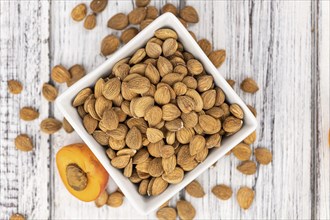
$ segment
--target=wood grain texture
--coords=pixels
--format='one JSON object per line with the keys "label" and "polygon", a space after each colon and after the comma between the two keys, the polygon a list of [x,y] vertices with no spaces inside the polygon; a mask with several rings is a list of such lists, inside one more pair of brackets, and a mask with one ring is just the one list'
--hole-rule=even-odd
{"label": "wood grain texture", "polygon": [[[170,202],[173,207],[178,199],[187,199],[196,207],[197,219],[330,219],[330,213],[330,151],[327,140],[330,124],[329,95],[329,2],[323,1],[211,1],[196,0],[180,1],[153,0],[151,4],[159,8],[166,3],[170,2],[181,8],[188,4],[196,7],[200,16],[200,23],[189,27],[199,38],[211,39],[214,49],[227,49],[227,63],[218,71],[225,76],[236,81],[234,88],[246,103],[255,106],[258,112],[258,140],[252,147],[265,146],[273,152],[273,162],[268,166],[259,165],[256,175],[244,176],[237,171],[236,166],[240,163],[231,155],[220,160],[215,166],[202,174],[198,179],[203,186],[207,195],[201,199],[192,198],[182,190]],[[68,135],[63,130],[50,137],[40,133],[38,125],[41,119],[50,116],[62,119],[55,106],[46,102],[40,95],[40,86],[49,80],[49,67],[60,63],[67,67],[78,63],[83,65],[88,72],[106,60],[99,54],[100,42],[104,36],[112,33],[119,36],[119,32],[108,29],[105,24],[111,16],[119,12],[129,12],[134,6],[134,1],[110,1],[105,11],[97,16],[97,27],[90,31],[83,29],[83,22],[77,23],[70,19],[71,8],[83,1],[0,1],[0,87],[1,91],[0,134],[0,219],[7,219],[13,211],[27,215],[29,219],[154,219],[155,215],[145,216],[138,214],[127,201],[118,209],[108,207],[96,208],[93,203],[83,203],[72,197],[66,190],[62,184],[55,166],[55,156],[60,147],[79,139],[75,133]],[[234,195],[229,201],[221,201],[212,196],[211,189],[214,185],[223,183],[232,186],[235,194],[241,185],[252,187],[256,193],[254,203],[248,211],[240,210]],[[21,131],[32,135],[36,149],[30,153],[19,152],[14,149],[13,140]],[[31,123],[21,122],[18,118],[18,109],[26,105],[37,107],[41,114],[39,120]],[[259,83],[260,91],[255,95],[246,94],[239,89],[239,83],[246,77],[252,77]],[[25,87],[23,93],[17,96],[8,95],[6,81],[13,78],[21,80]],[[117,188],[110,179],[109,192]],[[66,85],[59,85],[60,91],[65,91]]]}
{"label": "wood grain texture", "polygon": [[319,165],[316,171],[318,175],[317,178],[317,195],[316,206],[319,208],[315,214],[315,218],[320,219],[328,219],[330,215],[330,202],[329,198],[330,192],[330,124],[330,64],[329,44],[330,34],[329,28],[330,24],[330,1],[321,1],[318,8],[316,7],[319,20],[317,20],[319,29],[316,42],[318,42],[318,48],[319,48],[317,64],[319,73],[319,90],[317,94],[318,106],[318,112],[316,120],[317,122],[317,136],[315,137],[316,143],[319,147],[317,152]]}
{"label": "wood grain texture", "polygon": [[[48,117],[49,106],[45,100],[41,99],[40,92],[41,82],[46,82],[49,78],[49,64],[48,49],[49,25],[48,21],[49,15],[49,5],[47,1],[20,2],[12,1],[0,1],[0,84],[1,91],[0,95],[1,105],[0,120],[1,135],[0,140],[1,144],[0,153],[0,219],[7,219],[13,212],[17,212],[28,215],[32,219],[42,219],[49,218],[49,168],[50,164],[49,162],[50,154],[48,141],[49,139],[48,135],[39,134],[39,123],[41,118]],[[16,150],[14,144],[14,140],[18,133],[27,133],[32,139],[34,144],[34,148],[32,152],[21,152]],[[19,109],[25,106],[32,106],[39,110],[40,114],[39,119],[32,122],[24,122],[19,119]],[[15,97],[7,92],[7,80],[16,79],[22,82],[24,86],[23,92]]]}

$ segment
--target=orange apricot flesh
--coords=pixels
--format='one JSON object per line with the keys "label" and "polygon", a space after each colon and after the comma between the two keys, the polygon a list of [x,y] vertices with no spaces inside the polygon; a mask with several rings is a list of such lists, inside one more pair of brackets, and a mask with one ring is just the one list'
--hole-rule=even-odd
{"label": "orange apricot flesh", "polygon": [[73,144],[66,146],[59,150],[56,156],[56,162],[59,173],[64,184],[67,189],[72,195],[81,200],[86,202],[93,201],[104,191],[108,181],[109,177],[107,172],[86,144],[79,143],[77,144]]}

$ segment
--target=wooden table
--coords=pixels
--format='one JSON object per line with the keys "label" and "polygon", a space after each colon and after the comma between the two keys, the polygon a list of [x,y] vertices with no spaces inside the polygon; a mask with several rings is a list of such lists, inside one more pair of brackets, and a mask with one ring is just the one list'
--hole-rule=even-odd
{"label": "wooden table", "polygon": [[[297,1],[282,0],[272,1],[227,1],[217,0],[165,1],[151,1],[159,8],[167,2],[172,2],[181,8],[186,5],[193,5],[199,11],[200,23],[188,27],[200,38],[207,38],[213,42],[213,47],[217,49],[224,48],[228,51],[225,65],[219,70],[225,77],[236,80],[234,88],[247,104],[255,106],[258,112],[257,118],[259,122],[257,143],[252,148],[260,146],[269,148],[273,154],[273,163],[268,166],[259,166],[256,174],[252,176],[244,176],[235,169],[239,161],[232,156],[221,159],[215,167],[202,174],[198,179],[202,184],[207,194],[203,199],[192,198],[183,191],[170,200],[173,206],[178,199],[185,199],[192,202],[197,211],[197,219],[330,219],[330,150],[328,142],[329,122],[329,2],[313,0]],[[0,95],[1,99],[0,126],[0,219],[6,219],[13,213],[22,213],[30,219],[103,219],[108,218],[121,219],[154,218],[154,215],[146,216],[138,214],[126,200],[121,208],[115,209],[108,207],[96,208],[93,203],[83,203],[72,197],[66,190],[60,180],[55,164],[55,153],[64,145],[76,138],[76,134],[66,134],[63,130],[51,136],[40,133],[39,124],[42,119],[51,116],[62,119],[54,104],[49,104],[41,95],[41,85],[49,80],[51,66],[61,63],[68,67],[76,63],[83,64],[88,72],[106,60],[99,54],[100,40],[109,33],[120,34],[106,27],[107,18],[119,12],[129,12],[133,7],[133,1],[110,0],[106,11],[97,16],[97,27],[89,32],[70,18],[71,9],[80,1],[42,0],[1,0],[0,5]],[[254,204],[247,212],[240,209],[234,196],[228,201],[217,200],[211,193],[211,187],[221,183],[228,184],[236,191],[242,185],[252,187],[256,193]],[[35,147],[32,152],[26,153],[15,150],[13,139],[20,133],[26,133],[32,136]],[[40,115],[39,119],[29,123],[19,120],[18,112],[22,106],[33,106],[39,109]],[[243,78],[252,76],[259,83],[260,91],[254,95],[243,93],[238,87]],[[8,79],[17,79],[24,83],[24,91],[15,97],[7,92],[7,83]],[[64,84],[58,87],[62,93],[66,88]],[[117,188],[112,184],[111,190]]]}

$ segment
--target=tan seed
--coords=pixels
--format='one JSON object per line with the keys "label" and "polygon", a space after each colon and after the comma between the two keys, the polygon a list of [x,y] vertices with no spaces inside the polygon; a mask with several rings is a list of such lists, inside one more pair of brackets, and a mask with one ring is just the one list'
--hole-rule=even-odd
{"label": "tan seed", "polygon": [[189,147],[190,155],[195,155],[203,150],[206,144],[206,142],[205,138],[201,135],[195,135],[191,140],[189,144]]}
{"label": "tan seed", "polygon": [[124,173],[123,171],[124,176],[129,177],[132,175],[133,168],[132,161],[132,157],[129,162],[124,169]]}
{"label": "tan seed", "polygon": [[272,160],[272,154],[268,149],[260,147],[259,147],[255,149],[254,152],[256,159],[259,163],[265,165],[269,164]]}
{"label": "tan seed", "polygon": [[164,5],[161,10],[163,15],[164,13],[169,12],[175,15],[176,16],[178,16],[179,15],[178,10],[173,4],[169,3],[168,3]]}
{"label": "tan seed", "polygon": [[[162,164],[163,170],[164,170],[166,174],[168,174],[172,173],[175,169],[177,164],[176,157],[174,154],[171,156],[166,158],[162,158]],[[175,174],[177,175],[172,174],[168,176],[167,175],[167,179],[163,175],[163,179],[169,182],[170,181],[171,183],[183,180],[181,178],[181,174],[179,173]],[[160,150],[160,154],[161,154],[162,150]],[[163,147],[159,148],[162,149]]]}
{"label": "tan seed", "polygon": [[149,154],[147,150],[143,148],[141,148],[141,149],[137,151],[137,153],[133,156],[133,160],[132,162],[133,164],[137,164],[145,162],[149,157]]}
{"label": "tan seed", "polygon": [[174,155],[175,151],[176,150],[172,147],[174,146],[168,145],[166,145],[160,148],[160,154],[162,158],[168,158]]}
{"label": "tan seed", "polygon": [[146,134],[148,139],[151,143],[155,143],[163,139],[164,137],[164,135],[162,131],[158,129],[154,128],[147,128],[147,130]]}
{"label": "tan seed", "polygon": [[100,130],[95,130],[92,134],[95,140],[101,145],[105,146],[109,144],[109,135],[106,133]]}
{"label": "tan seed", "polygon": [[115,192],[110,194],[107,201],[107,205],[111,207],[118,207],[122,205],[124,198],[123,194],[120,192]]}
{"label": "tan seed", "polygon": [[256,166],[255,162],[248,160],[241,163],[241,164],[237,166],[237,169],[242,173],[246,175],[253,175],[256,171]]}
{"label": "tan seed", "polygon": [[180,18],[178,18],[182,25],[186,28],[188,28],[188,24],[184,19]]}
{"label": "tan seed", "polygon": [[156,31],[155,32],[155,36],[160,39],[163,40],[167,40],[165,39],[172,38],[177,39],[178,37],[177,33],[173,30],[172,29],[168,29],[164,28],[166,29],[159,29]]}
{"label": "tan seed", "polygon": [[202,73],[203,71],[203,66],[198,60],[194,59],[190,59],[187,63],[187,67],[190,74],[191,73],[193,75],[197,75]]}
{"label": "tan seed", "polygon": [[147,8],[146,19],[156,19],[158,16],[158,9],[156,7],[152,6],[148,6]]}
{"label": "tan seed", "polygon": [[195,208],[188,202],[183,200],[179,200],[177,203],[177,206],[176,206],[180,219],[194,219],[194,218],[196,214]]}
{"label": "tan seed", "polygon": [[127,126],[124,124],[119,124],[117,128],[113,130],[110,130],[106,132],[109,136],[117,140],[124,140],[127,134],[128,130]]}
{"label": "tan seed", "polygon": [[186,97],[187,96],[191,97],[194,101],[195,102],[195,106],[194,110],[197,112],[201,112],[203,108],[203,100],[199,93],[196,90],[192,89],[188,89],[186,93]]}
{"label": "tan seed", "polygon": [[195,111],[194,113],[193,111],[189,113],[182,113],[181,118],[183,122],[185,127],[188,128],[192,128],[196,126],[198,122],[198,116]]}
{"label": "tan seed", "polygon": [[71,76],[69,72],[64,66],[60,65],[56,65],[52,70],[51,73],[51,77],[55,82],[60,83],[64,83],[70,80]]}
{"label": "tan seed", "polygon": [[194,129],[190,128],[187,128],[183,127],[183,128],[177,131],[176,134],[176,139],[177,139],[179,143],[184,144],[188,144],[192,139],[194,135],[195,134]]}
{"label": "tan seed", "polygon": [[91,8],[93,12],[98,13],[102,12],[106,7],[108,3],[108,0],[92,0],[90,4],[90,8]]}
{"label": "tan seed", "polygon": [[163,54],[166,57],[168,57],[172,55],[176,52],[178,47],[178,44],[176,40],[177,39],[169,38],[165,40],[162,46]]}
{"label": "tan seed", "polygon": [[243,80],[240,86],[241,86],[241,89],[245,92],[250,93],[254,93],[258,91],[259,89],[259,88],[256,82],[251,78],[247,78]]}
{"label": "tan seed", "polygon": [[242,187],[238,190],[237,195],[237,200],[240,207],[246,210],[247,209],[250,207],[254,199],[254,191],[250,188],[246,187]]}
{"label": "tan seed", "polygon": [[87,11],[87,9],[86,5],[82,3],[83,4],[77,4],[79,5],[75,6],[71,12],[71,16],[73,20],[78,21],[80,21],[84,19],[86,15]]}
{"label": "tan seed", "polygon": [[74,130],[70,123],[65,119],[67,118],[63,118],[63,122],[61,123],[63,123],[63,127],[66,132],[68,133],[72,133]]}
{"label": "tan seed", "polygon": [[195,157],[195,156],[190,155],[189,148],[189,146],[187,145],[183,145],[179,150],[177,153],[177,161],[178,165],[182,166],[183,165],[187,164],[192,161],[194,161]]}
{"label": "tan seed", "polygon": [[173,89],[177,96],[184,95],[185,95],[185,94],[187,91],[187,87],[184,83],[180,82],[176,82],[173,86]]}
{"label": "tan seed", "polygon": [[89,114],[88,114],[84,116],[83,120],[83,124],[86,130],[89,134],[92,134],[96,128],[97,127],[98,121],[95,119]]}
{"label": "tan seed", "polygon": [[146,114],[146,110],[153,106],[154,106],[154,100],[152,97],[148,96],[143,96],[145,97],[137,97],[132,100],[130,104],[130,111],[134,117],[144,117]]}
{"label": "tan seed", "polygon": [[99,208],[103,206],[107,203],[108,197],[109,196],[107,192],[105,190],[104,193],[103,191],[95,201],[95,205]]}
{"label": "tan seed", "polygon": [[128,89],[135,93],[142,94],[147,92],[150,88],[151,87],[149,79],[145,77],[140,77],[141,76],[137,77],[132,78],[134,79],[129,80],[127,85]]}
{"label": "tan seed", "polygon": [[208,156],[209,150],[208,148],[204,148],[204,149],[196,154],[195,160],[200,163],[201,162],[203,162],[206,158]]}
{"label": "tan seed", "polygon": [[103,96],[98,97],[95,102],[95,111],[97,115],[101,118],[103,117],[103,114],[105,110],[112,107],[112,101],[111,101],[107,99],[102,95]]}
{"label": "tan seed", "polygon": [[91,14],[87,16],[84,22],[84,28],[88,30],[91,30],[95,28],[96,24],[96,16],[95,14]]}
{"label": "tan seed", "polygon": [[215,88],[216,92],[216,97],[215,106],[219,106],[223,104],[225,100],[225,95],[223,91],[218,87]]}
{"label": "tan seed", "polygon": [[145,70],[145,76],[149,79],[151,83],[156,84],[160,81],[160,76],[159,72],[155,66],[149,63],[148,65],[147,63],[147,66]]}
{"label": "tan seed", "polygon": [[162,106],[163,118],[163,120],[167,121],[171,121],[179,117],[180,117],[181,113],[181,112],[177,106],[173,104],[169,103],[170,104],[166,104]]}
{"label": "tan seed", "polygon": [[33,149],[33,145],[32,141],[28,135],[24,134],[22,134],[18,135],[15,139],[15,145],[16,149],[23,151],[31,151]]}
{"label": "tan seed", "polygon": [[160,209],[159,209],[156,214],[157,218],[160,220],[175,220],[177,216],[176,210],[174,208],[170,207],[164,207]]}
{"label": "tan seed", "polygon": [[147,19],[143,20],[140,24],[140,30],[143,30],[145,28],[155,20],[153,19]]}
{"label": "tan seed", "polygon": [[235,81],[231,79],[228,79],[226,80],[228,84],[232,87],[234,87],[234,86],[236,82]]}
{"label": "tan seed", "polygon": [[206,146],[207,148],[220,147],[221,137],[219,134],[213,134],[206,138]]}
{"label": "tan seed", "polygon": [[130,155],[121,155],[123,156],[118,156],[112,159],[111,161],[111,165],[116,168],[121,169],[125,168],[129,162],[130,160]]}
{"label": "tan seed", "polygon": [[148,172],[151,176],[156,177],[157,177],[161,176],[164,172],[162,165],[162,158],[155,158],[151,160],[149,164]]}
{"label": "tan seed", "polygon": [[46,119],[45,119],[41,122],[40,127],[41,131],[48,134],[52,134],[56,132],[61,129],[62,125],[62,123],[56,119],[52,118],[48,118]]}
{"label": "tan seed", "polygon": [[31,121],[37,119],[39,116],[39,112],[33,108],[31,107],[22,107],[24,108],[20,109],[20,119],[24,120],[25,121]]}
{"label": "tan seed", "polygon": [[103,117],[100,122],[107,130],[113,130],[117,128],[118,128],[119,122],[119,118],[116,112],[112,109],[106,109],[103,114]]}
{"label": "tan seed", "polygon": [[226,58],[226,51],[224,50],[215,50],[217,51],[212,51],[208,56],[208,57],[215,67],[219,68],[224,62]]}
{"label": "tan seed", "polygon": [[173,66],[169,60],[164,57],[160,56],[159,55],[159,59],[157,61],[157,67],[159,72],[162,77],[169,73],[171,73],[173,70]]}
{"label": "tan seed", "polygon": [[125,44],[127,43],[136,36],[139,32],[136,28],[132,27],[130,28],[129,28],[123,31],[120,38],[121,42]]}
{"label": "tan seed", "polygon": [[46,83],[44,83],[42,87],[42,93],[45,99],[51,102],[55,100],[58,94],[58,92],[57,87],[56,89],[53,85]]}
{"label": "tan seed", "polygon": [[192,181],[192,182],[185,187],[186,192],[191,196],[197,198],[201,198],[205,196],[205,192],[204,192],[203,188],[199,182],[195,180]]}
{"label": "tan seed", "polygon": [[15,80],[9,80],[7,83],[9,92],[13,94],[20,94],[23,89],[23,87],[21,83],[19,81]]}
{"label": "tan seed", "polygon": [[213,116],[205,115],[200,115],[199,118],[199,124],[203,130],[206,134],[214,134],[220,131],[221,127],[221,123],[220,120],[218,120],[212,117]]}
{"label": "tan seed", "polygon": [[149,57],[153,58],[157,58],[161,55],[162,51],[162,49],[160,45],[156,43],[152,42],[149,41],[146,46],[146,52]]}
{"label": "tan seed", "polygon": [[212,107],[212,108],[206,111],[205,113],[217,119],[220,119],[224,114],[224,112],[221,108],[217,107]]}
{"label": "tan seed", "polygon": [[232,116],[230,116],[226,118],[223,123],[223,129],[227,132],[234,133],[240,130],[243,124],[243,121],[242,120]]}
{"label": "tan seed", "polygon": [[109,139],[109,147],[110,145],[111,149],[116,150],[120,150],[124,148],[125,146],[125,140],[117,140],[110,136]]}
{"label": "tan seed", "polygon": [[106,153],[110,160],[111,158],[111,160],[116,157],[116,153],[112,148],[108,148],[106,151]]}
{"label": "tan seed", "polygon": [[212,89],[207,91],[206,91],[202,93],[201,97],[203,101],[203,108],[204,110],[208,110],[212,108],[215,104],[216,92],[216,90]]}
{"label": "tan seed", "polygon": [[253,144],[256,140],[256,131],[253,132],[243,140],[244,143],[249,144]]}
{"label": "tan seed", "polygon": [[154,98],[156,103],[162,105],[169,103],[171,99],[171,95],[168,87],[164,86],[163,86],[159,88],[155,91]]}
{"label": "tan seed", "polygon": [[129,24],[128,17],[126,14],[122,13],[117,13],[119,14],[116,14],[109,19],[107,25],[108,27],[117,30],[121,30],[125,29],[128,25]]}
{"label": "tan seed", "polygon": [[140,195],[145,195],[147,194],[147,190],[149,182],[149,179],[145,179],[141,181],[139,185],[138,191]]}
{"label": "tan seed", "polygon": [[150,126],[154,126],[161,122],[162,118],[162,112],[161,108],[157,106],[154,106],[147,109],[146,112],[144,119],[148,122]]}
{"label": "tan seed", "polygon": [[249,160],[252,152],[250,146],[244,143],[241,143],[239,144],[232,149],[232,152],[236,158],[242,161],[244,161]]}
{"label": "tan seed", "polygon": [[9,219],[10,220],[25,220],[25,217],[22,215],[18,213],[14,213],[16,214],[12,214]]}
{"label": "tan seed", "polygon": [[183,169],[179,168],[180,167],[175,167],[173,171],[171,172],[165,172],[162,176],[163,179],[167,182],[171,184],[178,184],[178,183],[182,182],[184,175],[184,173]]}
{"label": "tan seed", "polygon": [[141,148],[142,146],[142,136],[140,130],[136,127],[132,127],[128,132],[125,139],[126,145],[132,149],[136,149],[137,150]]}
{"label": "tan seed", "polygon": [[165,128],[169,131],[174,132],[179,130],[183,128],[183,126],[184,128],[183,123],[181,119],[176,119],[171,121],[165,122]]}
{"label": "tan seed", "polygon": [[227,200],[232,196],[232,192],[233,193],[231,188],[230,187],[223,184],[219,184],[221,185],[217,185],[212,188],[212,193],[219,199],[223,200]]}
{"label": "tan seed", "polygon": [[115,52],[118,48],[120,44],[120,42],[118,38],[116,36],[112,35],[108,35],[102,40],[101,45],[101,53],[105,56],[107,56]]}
{"label": "tan seed", "polygon": [[140,7],[133,9],[128,15],[129,23],[132,24],[136,25],[141,23],[145,18],[147,13],[146,8],[142,7]]}
{"label": "tan seed", "polygon": [[210,89],[211,89],[211,88],[213,84],[213,77],[210,75],[206,75],[199,77],[197,81],[197,90],[200,92],[204,92]]}
{"label": "tan seed", "polygon": [[69,72],[71,76],[71,78],[66,82],[68,87],[69,87],[79,80],[84,76],[85,76],[86,72],[83,66],[78,64],[76,64],[71,67],[70,66]]}
{"label": "tan seed", "polygon": [[152,0],[135,0],[135,3],[137,7],[143,7],[147,6],[150,2]]}
{"label": "tan seed", "polygon": [[230,108],[229,109],[232,114],[237,118],[242,119],[244,118],[244,113],[240,106],[239,105],[235,103],[235,104],[230,105]]}
{"label": "tan seed", "polygon": [[199,46],[200,46],[203,51],[207,56],[211,53],[212,49],[212,46],[210,42],[206,39],[202,39],[198,41]]}
{"label": "tan seed", "polygon": [[183,113],[189,113],[193,110],[195,109],[195,101],[190,97],[186,95],[182,96],[177,97],[177,102],[178,106]]}
{"label": "tan seed", "polygon": [[166,182],[166,181],[161,178],[163,177],[156,177],[154,181],[151,188],[152,195],[155,196],[160,194],[165,191],[168,186],[168,182]]}
{"label": "tan seed", "polygon": [[119,79],[117,78],[113,78],[109,80],[108,80],[105,84],[102,92],[103,96],[109,100],[112,100],[116,98],[120,93],[121,87],[121,83]]}
{"label": "tan seed", "polygon": [[198,23],[199,19],[199,17],[197,11],[191,6],[185,6],[184,8],[180,10],[180,17],[186,21],[186,22],[191,23]]}

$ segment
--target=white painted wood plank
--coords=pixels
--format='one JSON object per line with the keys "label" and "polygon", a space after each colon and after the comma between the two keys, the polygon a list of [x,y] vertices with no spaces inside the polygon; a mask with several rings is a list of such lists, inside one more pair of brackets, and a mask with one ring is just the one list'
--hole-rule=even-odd
{"label": "white painted wood plank", "polygon": [[330,21],[330,1],[321,1],[319,8],[320,12],[319,23],[319,50],[320,48],[319,57],[320,77],[319,82],[320,82],[319,105],[318,103],[319,113],[318,127],[319,157],[319,175],[318,194],[319,198],[317,218],[320,219],[330,219],[330,202],[329,198],[330,194],[330,143],[330,99],[330,57],[329,50],[330,46],[329,43],[330,35],[329,31]]}
{"label": "white painted wood plank", "polygon": [[[254,77],[260,85],[260,91],[254,96],[242,94],[238,84],[234,87],[247,103],[257,106],[260,124],[258,142],[257,146],[264,146],[270,148],[274,154],[274,161],[272,165],[266,167],[260,166],[256,176],[246,177],[237,172],[236,167],[239,163],[233,156],[227,157],[218,162],[217,166],[198,178],[203,185],[208,195],[202,199],[194,199],[182,192],[170,203],[174,205],[177,199],[184,198],[193,203],[197,210],[197,218],[212,219],[243,218],[305,218],[311,215],[310,167],[311,117],[309,107],[311,103],[306,97],[310,97],[310,71],[311,47],[309,43],[311,39],[309,32],[311,25],[310,19],[311,11],[309,2],[302,2],[298,4],[291,2],[254,2],[250,3],[213,1],[187,1],[189,5],[197,6],[201,19],[200,23],[191,27],[196,33],[199,38],[205,37],[213,40],[214,48],[226,48],[228,56],[225,66],[219,71],[227,77],[235,79],[238,83],[248,76]],[[98,26],[96,30],[100,34],[96,36],[84,30],[80,24],[73,25],[69,18],[69,13],[75,2],[66,3],[56,2],[51,10],[59,12],[52,26],[56,40],[52,46],[54,54],[54,64],[61,62],[70,65],[83,59],[83,63],[89,71],[98,63],[103,62],[98,57],[99,48],[94,46],[103,38],[106,28]],[[54,182],[55,192],[55,218],[146,218],[137,214],[127,202],[119,209],[108,208],[96,209],[93,204],[84,204],[69,196],[61,184],[56,173]],[[242,184],[252,187],[256,190],[256,198],[254,204],[249,211],[242,211],[238,206],[234,198],[226,202],[218,201],[210,192],[211,187],[220,183],[225,183],[233,186],[235,193]],[[130,2],[121,2],[107,8],[107,12],[101,13],[104,25],[108,17],[120,11],[128,12],[132,6]],[[57,150],[65,134],[61,133],[53,139]],[[76,212],[68,211],[67,207],[73,210],[80,210]],[[161,1],[155,5],[162,5]],[[302,116],[305,120],[301,121]]]}
{"label": "white painted wood plank", "polygon": [[[23,1],[0,1],[0,101],[1,105],[0,112],[0,204],[0,219],[8,219],[12,213],[18,212],[27,216],[31,219],[44,219],[49,218],[50,214],[49,209],[49,161],[50,155],[48,139],[48,135],[41,135],[39,131],[39,125],[40,119],[47,117],[49,109],[47,102],[41,98],[40,92],[41,84],[49,79],[48,34],[49,2],[44,0],[31,2]],[[32,137],[34,145],[33,151],[27,153],[16,150],[14,144],[14,138],[21,133],[26,133]],[[19,119],[19,109],[24,106],[31,106],[37,108],[40,113],[40,118],[32,122],[24,122]],[[22,82],[24,86],[24,90],[20,95],[14,96],[7,92],[7,80],[16,79]]]}
{"label": "white painted wood plank", "polygon": [[[238,162],[232,155],[219,161],[216,167],[198,177],[208,195],[202,199],[194,199],[182,191],[171,202],[172,206],[180,197],[191,201],[197,210],[197,219],[278,218],[309,218],[316,212],[316,218],[329,219],[330,208],[329,201],[329,149],[322,146],[327,146],[327,132],[329,128],[329,54],[328,49],[329,29],[326,28],[329,21],[329,13],[325,10],[330,7],[322,2],[321,24],[320,55],[320,93],[319,142],[318,161],[311,160],[312,127],[311,98],[312,55],[311,12],[310,2],[288,2],[284,1],[262,2],[188,1],[187,3],[173,0],[174,4],[181,7],[186,4],[195,6],[200,14],[200,23],[189,27],[201,38],[212,39],[215,50],[224,47],[227,51],[227,60],[220,73],[237,81],[235,89],[248,104],[257,105],[259,125],[258,132],[258,143],[254,146],[264,146],[271,149],[274,154],[274,162],[268,167],[259,166],[257,176],[243,177],[236,169]],[[50,52],[52,59],[51,65],[61,63],[68,67],[76,63],[84,64],[88,72],[104,61],[99,55],[100,42],[105,35],[114,32],[105,26],[109,17],[118,12],[129,12],[132,8],[132,1],[110,1],[106,10],[97,17],[99,25],[92,31],[84,30],[81,23],[73,22],[70,18],[71,8],[82,1],[53,1],[50,15],[48,15],[48,2],[43,1],[31,3],[22,1],[20,10],[22,15],[18,16],[17,2],[0,1],[0,40],[1,100],[0,205],[0,219],[7,218],[13,211],[25,214],[30,218],[48,218],[50,209],[52,218],[61,219],[90,219],[105,218],[122,219],[153,218],[154,215],[146,216],[138,215],[128,202],[118,209],[106,207],[98,209],[91,203],[80,202],[68,193],[59,179],[54,160],[56,151],[71,138],[76,138],[75,134],[67,135],[63,130],[51,138],[51,158],[49,171],[49,152],[48,135],[39,135],[38,126],[39,122],[27,123],[20,123],[17,116],[18,107],[29,104],[39,107],[41,118],[48,117],[49,105],[40,96],[40,87],[36,86],[49,79],[48,52],[48,16],[51,17],[51,39]],[[213,186],[220,183],[231,184],[235,193],[241,184],[253,187],[256,191],[256,199],[250,210],[244,212],[239,208],[234,197],[229,201],[223,202],[216,199],[210,191]],[[13,149],[12,142],[18,131],[31,132],[36,143],[35,153],[22,154]],[[22,95],[12,98],[6,92],[6,81],[10,78],[20,78],[27,87]],[[247,76],[255,77],[261,89],[255,96],[244,94],[239,88],[239,83]],[[318,173],[317,190],[311,189],[312,175],[314,162],[319,162],[315,169]],[[153,4],[159,7],[167,1],[153,1]],[[55,116],[61,118],[54,106],[50,105]],[[310,202],[314,199],[318,200],[314,208]],[[51,178],[49,195],[47,186]],[[66,86],[61,86],[61,91],[65,90]],[[112,190],[116,187],[110,182]]]}

